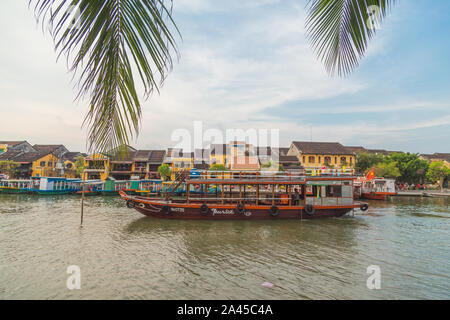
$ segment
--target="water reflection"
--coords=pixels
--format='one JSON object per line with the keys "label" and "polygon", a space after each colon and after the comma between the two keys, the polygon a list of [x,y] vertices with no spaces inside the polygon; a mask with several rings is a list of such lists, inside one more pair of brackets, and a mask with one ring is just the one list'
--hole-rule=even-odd
{"label": "water reflection", "polygon": [[[2,264],[0,275],[0,298],[35,298],[39,299],[104,298],[109,299],[126,298],[164,299],[168,298],[215,299],[290,299],[449,298],[450,284],[447,267],[450,261],[448,246],[450,225],[447,199],[394,198],[385,202],[373,201],[367,213],[356,211],[354,216],[319,220],[265,221],[195,221],[167,220],[143,217],[134,210],[128,210],[118,197],[90,197],[86,199],[84,228],[79,228],[80,198],[64,196],[41,197],[22,195],[0,195],[0,260]],[[65,268],[70,264],[80,265],[83,273],[83,289],[77,292],[68,291],[65,287]],[[366,288],[366,268],[371,264],[380,265],[382,272],[382,290],[371,291]],[[267,288],[260,285],[266,281],[274,283],[275,288]]]}

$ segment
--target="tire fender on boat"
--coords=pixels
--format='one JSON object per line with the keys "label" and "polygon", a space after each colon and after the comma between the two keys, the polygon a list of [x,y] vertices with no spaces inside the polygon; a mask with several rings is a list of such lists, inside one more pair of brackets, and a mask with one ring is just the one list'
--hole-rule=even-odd
{"label": "tire fender on boat", "polygon": [[167,203],[165,206],[164,204],[161,208],[161,212],[166,215],[169,215],[171,213],[171,209],[169,205],[168,207]]}
{"label": "tire fender on boat", "polygon": [[312,216],[310,215],[314,215],[316,210],[315,209],[313,205],[309,204],[307,204],[304,209],[306,214]]}
{"label": "tire fender on boat", "polygon": [[362,203],[360,206],[360,210],[364,211],[368,210],[368,206],[369,207],[367,203]]}
{"label": "tire fender on boat", "polygon": [[244,204],[239,203],[239,204],[236,205],[236,210],[239,214],[243,214],[245,212],[245,208]]}
{"label": "tire fender on boat", "polygon": [[279,215],[279,209],[276,205],[272,205],[269,210],[270,215],[274,217]]}
{"label": "tire fender on boat", "polygon": [[131,209],[135,207],[135,204],[133,200],[127,200],[126,203],[127,207]]}
{"label": "tire fender on boat", "polygon": [[205,215],[209,212],[209,208],[207,204],[203,204],[200,206],[200,210],[201,214]]}

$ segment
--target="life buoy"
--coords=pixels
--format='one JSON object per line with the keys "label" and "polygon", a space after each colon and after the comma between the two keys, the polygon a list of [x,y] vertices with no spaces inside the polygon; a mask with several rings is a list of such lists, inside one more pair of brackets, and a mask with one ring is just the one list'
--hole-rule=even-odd
{"label": "life buoy", "polygon": [[166,215],[169,215],[171,212],[171,208],[166,204],[167,205],[163,205],[161,208],[161,212]]}
{"label": "life buoy", "polygon": [[274,217],[279,215],[279,208],[276,206],[274,205],[270,207],[269,211],[270,215]]}
{"label": "life buoy", "polygon": [[309,204],[307,204],[304,209],[307,215],[314,215],[315,213],[315,209],[313,205]]}
{"label": "life buoy", "polygon": [[245,211],[245,206],[243,204],[239,203],[238,205],[237,203],[236,210],[239,214],[243,214]]}
{"label": "life buoy", "polygon": [[364,211],[368,210],[368,206],[369,207],[367,203],[363,203],[360,205],[360,209],[363,211]]}
{"label": "life buoy", "polygon": [[201,214],[206,215],[208,213],[209,209],[208,205],[207,204],[203,204],[200,206],[200,210]]}
{"label": "life buoy", "polygon": [[135,207],[135,204],[133,200],[127,200],[126,203],[127,207],[130,208],[130,209]]}

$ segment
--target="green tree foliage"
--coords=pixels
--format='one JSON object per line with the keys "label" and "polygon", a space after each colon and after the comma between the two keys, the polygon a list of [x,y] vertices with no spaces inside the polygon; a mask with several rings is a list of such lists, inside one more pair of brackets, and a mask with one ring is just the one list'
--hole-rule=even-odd
{"label": "green tree foliage", "polygon": [[30,5],[34,4],[36,18],[48,25],[58,56],[65,56],[69,68],[78,78],[78,98],[89,100],[89,110],[84,122],[89,128],[89,146],[92,151],[105,151],[117,147],[124,148],[129,142],[131,136],[138,133],[141,114],[141,102],[136,79],[140,79],[145,99],[153,92],[159,88],[172,68],[172,54],[179,55],[174,35],[179,33],[171,14],[172,0],[29,0]]}
{"label": "green tree foliage", "polygon": [[426,175],[429,181],[434,183],[438,182],[441,189],[442,191],[443,189],[444,178],[450,176],[450,169],[446,167],[443,161],[435,161],[430,164]]}
{"label": "green tree foliage", "polygon": [[14,177],[15,173],[17,172],[17,168],[20,166],[19,164],[12,161],[0,161],[0,173],[7,174],[10,178]]}
{"label": "green tree foliage", "polygon": [[307,36],[318,58],[324,63],[327,70],[331,75],[338,73],[339,77],[347,75],[358,66],[360,60],[364,55],[367,49],[369,41],[374,37],[377,28],[385,17],[396,0],[308,0],[308,15],[306,23]]}
{"label": "green tree foliage", "polygon": [[383,162],[385,158],[383,155],[363,152],[364,153],[358,153],[356,159],[356,164],[355,168],[357,172],[361,173],[365,173],[379,163]]}
{"label": "green tree foliage", "polygon": [[394,153],[387,157],[386,162],[396,162],[399,170],[401,174],[398,179],[399,181],[411,183],[423,183],[425,175],[427,171],[429,165],[427,161],[419,159],[418,154],[404,153]]}
{"label": "green tree foliage", "polygon": [[395,178],[401,182],[416,183],[423,183],[428,167],[428,162],[424,160],[419,159],[418,154],[404,153],[393,153],[387,156],[381,154],[359,153],[357,156],[356,170],[360,173],[367,173],[371,168],[375,168],[375,173],[377,177]]}
{"label": "green tree foliage", "polygon": [[80,156],[79,155],[76,159],[75,163],[75,167],[76,175],[79,177],[81,177],[85,168],[84,163],[84,157]]}
{"label": "green tree foliage", "polygon": [[374,167],[375,176],[378,177],[392,178],[395,179],[401,176],[400,170],[398,169],[397,164],[396,162],[381,162]]}
{"label": "green tree foliage", "polygon": [[211,164],[210,170],[215,171],[226,171],[228,170],[226,166],[222,164],[213,164],[212,166]]}
{"label": "green tree foliage", "polygon": [[158,172],[163,180],[170,178],[172,171],[169,165],[167,164],[163,164],[158,167]]}

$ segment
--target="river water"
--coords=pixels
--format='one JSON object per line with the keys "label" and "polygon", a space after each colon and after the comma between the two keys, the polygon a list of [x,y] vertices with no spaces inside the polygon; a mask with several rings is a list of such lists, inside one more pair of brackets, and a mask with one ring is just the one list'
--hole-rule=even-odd
{"label": "river water", "polygon": [[[189,221],[161,220],[142,216],[136,211],[127,209],[123,201],[115,197],[87,197],[85,208],[84,227],[80,228],[80,199],[75,196],[42,197],[22,195],[0,195],[0,299],[450,299],[450,212],[448,199],[395,197],[387,201],[370,202],[370,209],[364,213],[356,209],[354,215],[313,221]],[[81,290],[69,290],[66,285],[69,265],[78,265],[81,271]],[[381,288],[370,290],[367,286],[367,268],[372,265],[379,266],[381,273]],[[265,282],[273,283],[273,287],[261,286]]]}

